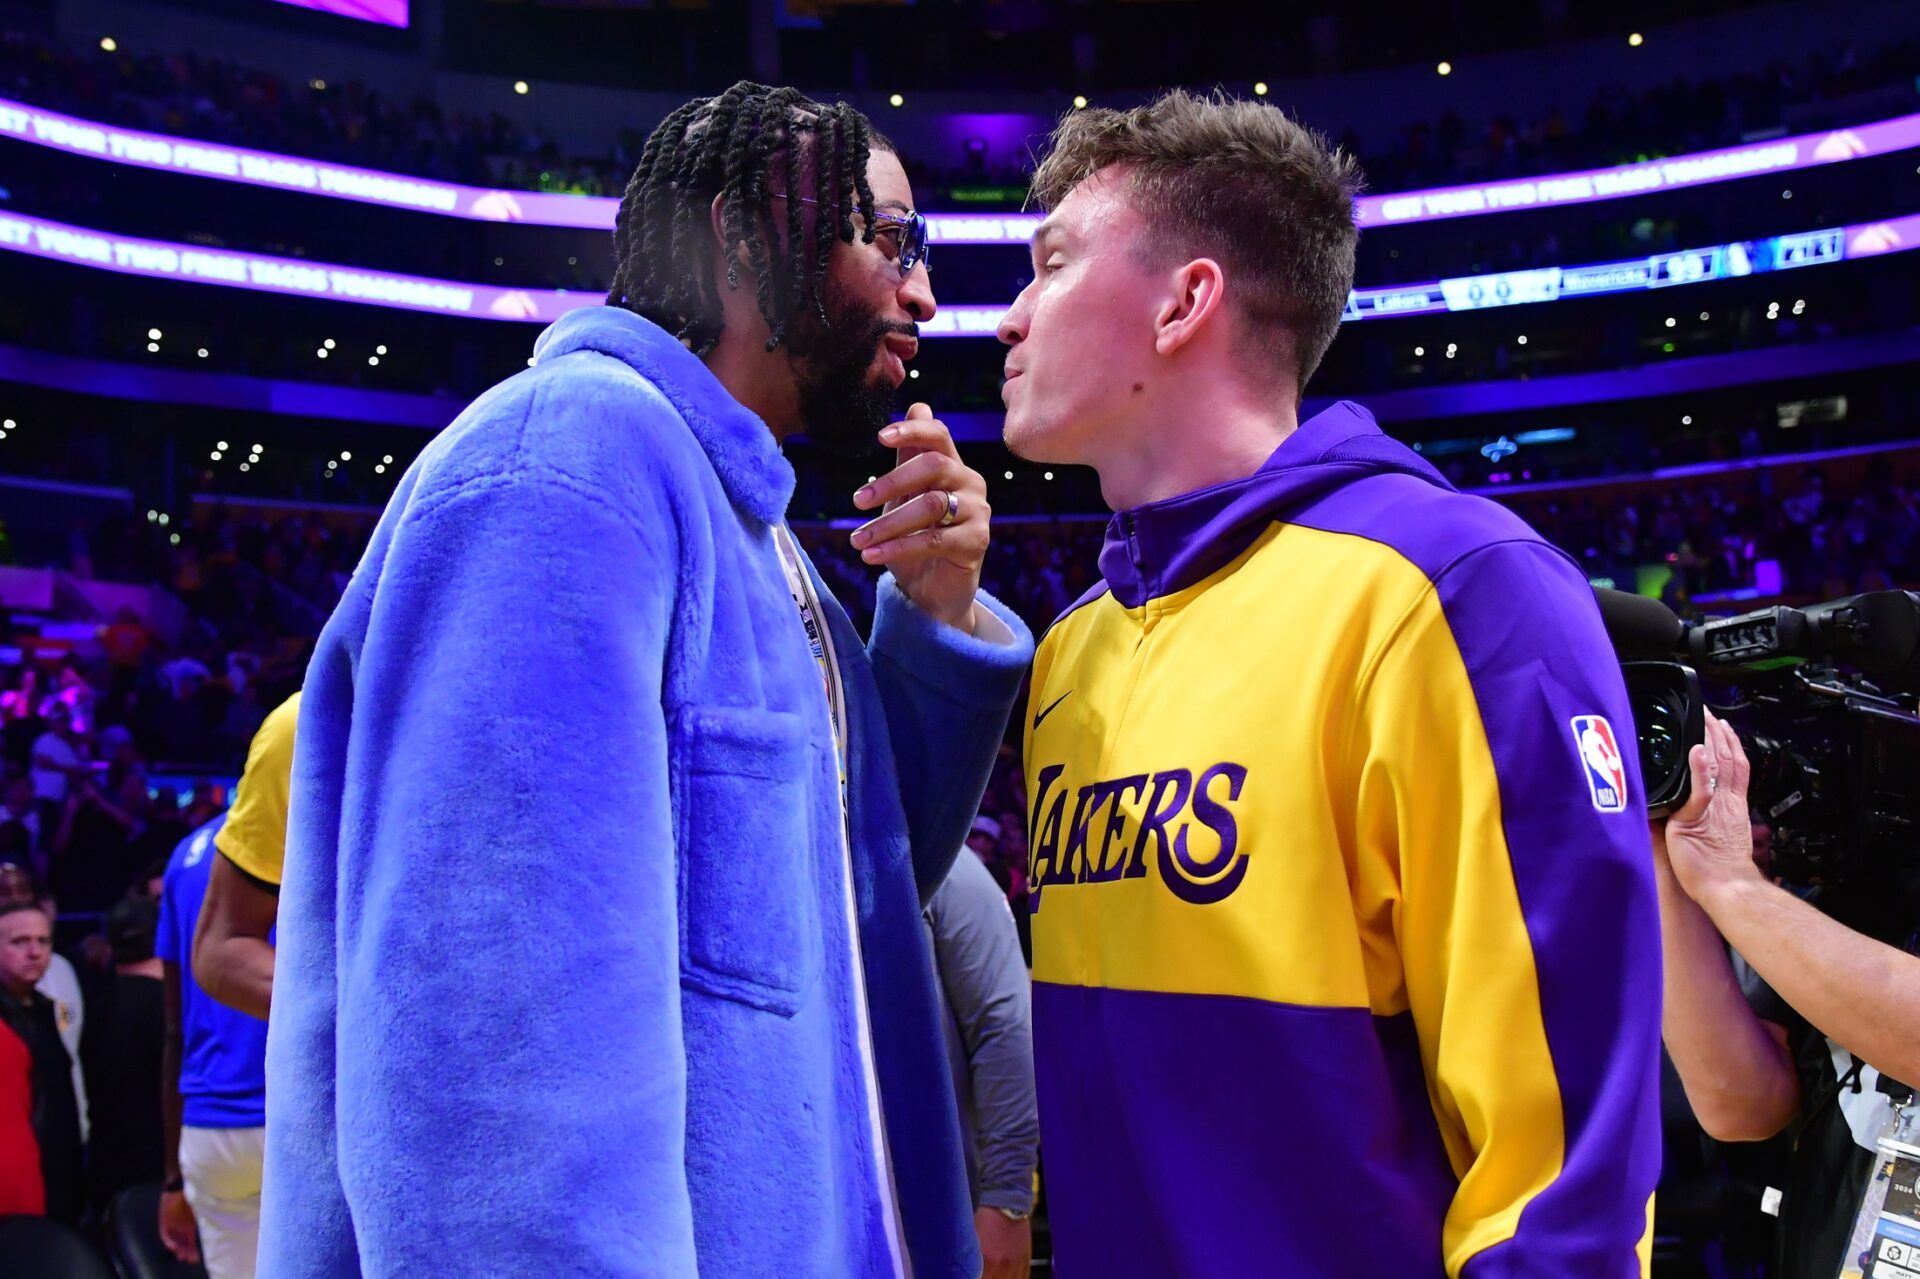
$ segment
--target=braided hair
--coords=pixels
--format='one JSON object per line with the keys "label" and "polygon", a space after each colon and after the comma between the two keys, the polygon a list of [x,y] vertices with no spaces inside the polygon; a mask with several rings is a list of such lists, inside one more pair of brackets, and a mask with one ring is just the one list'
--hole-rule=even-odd
{"label": "braided hair", "polygon": [[[647,138],[641,158],[622,195],[614,233],[614,276],[606,302],[632,310],[669,331],[698,356],[710,354],[725,326],[714,278],[709,208],[720,195],[726,250],[725,287],[740,288],[740,260],[731,247],[745,242],[760,311],[771,333],[765,348],[771,353],[785,340],[791,320],[807,311],[826,323],[822,288],[834,239],[854,242],[853,210],[863,215],[865,243],[874,239],[874,196],[866,175],[872,149],[893,150],[862,113],[845,103],[821,104],[793,89],[740,81],[716,97],[694,100],[671,113]],[[804,196],[817,204],[810,244],[803,243],[802,200],[787,199],[782,236],[773,203],[780,193]]]}

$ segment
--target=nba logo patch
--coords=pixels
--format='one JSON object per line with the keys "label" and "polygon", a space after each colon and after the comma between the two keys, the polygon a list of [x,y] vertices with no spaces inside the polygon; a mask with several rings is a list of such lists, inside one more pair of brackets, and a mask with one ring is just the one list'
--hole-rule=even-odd
{"label": "nba logo patch", "polygon": [[1627,797],[1624,764],[1615,732],[1606,718],[1593,715],[1574,716],[1571,725],[1577,751],[1584,769],[1594,806],[1600,812],[1617,813],[1625,810]]}

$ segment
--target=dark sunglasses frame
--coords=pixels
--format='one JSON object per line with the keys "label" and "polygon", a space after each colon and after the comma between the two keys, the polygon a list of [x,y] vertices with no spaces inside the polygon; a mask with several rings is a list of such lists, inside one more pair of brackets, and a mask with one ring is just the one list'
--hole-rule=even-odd
{"label": "dark sunglasses frame", "polygon": [[[925,217],[917,211],[909,211],[903,216],[876,210],[873,215],[877,235],[880,228],[893,227],[902,231],[897,261],[903,279],[910,275],[917,265],[925,263],[930,267],[929,228]],[[819,201],[809,197],[801,196],[791,198],[816,208],[823,207]],[[790,198],[776,193],[773,198]]]}

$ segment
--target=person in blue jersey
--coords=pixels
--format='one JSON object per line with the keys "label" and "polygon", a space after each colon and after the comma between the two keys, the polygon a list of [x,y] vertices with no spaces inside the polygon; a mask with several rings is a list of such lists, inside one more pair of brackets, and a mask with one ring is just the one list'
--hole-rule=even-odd
{"label": "person in blue jersey", "polygon": [[[574,310],[539,336],[532,365],[483,395],[430,443],[399,483],[309,665],[297,724],[273,977],[260,1272],[282,1279],[458,1275],[975,1279],[980,1271],[932,961],[919,913],[965,840],[1032,647],[1022,623],[978,588],[991,518],[984,484],[924,404],[888,423],[922,324],[935,316],[922,219],[900,160],[856,110],[745,82],[676,110],[652,133],[621,201],[608,305]],[[857,634],[784,522],[796,477],[780,443],[801,433],[826,450],[894,449],[896,466],[849,497],[874,518],[850,536],[864,562],[885,568],[870,638]],[[567,989],[530,977],[529,945]]]}
{"label": "person in blue jersey", "polygon": [[228,819],[224,813],[191,833],[172,853],[165,871],[156,952],[163,964],[167,1015],[162,1101],[166,1129],[166,1175],[160,1207],[161,1240],[182,1261],[202,1261],[211,1279],[250,1279],[255,1273],[265,1132],[265,1061],[267,1022],[214,1000],[196,981],[191,961],[193,939],[217,858],[216,838]]}

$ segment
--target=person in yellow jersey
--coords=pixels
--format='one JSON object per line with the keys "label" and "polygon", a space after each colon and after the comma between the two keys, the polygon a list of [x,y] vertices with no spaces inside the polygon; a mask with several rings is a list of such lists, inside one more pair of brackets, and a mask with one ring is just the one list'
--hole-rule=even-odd
{"label": "person in yellow jersey", "polygon": [[1046,217],[1033,238],[1033,278],[1007,314],[1006,444],[1026,460],[1091,465],[1112,509],[1097,587],[1056,622],[1037,648],[1027,729],[1036,1076],[1057,1269],[1066,1279],[1258,1279],[1368,1272],[1408,1279],[1644,1276],[1658,1161],[1659,934],[1642,793],[1623,683],[1583,573],[1507,510],[1462,493],[1348,402],[1301,421],[1302,389],[1332,341],[1350,296],[1356,245],[1353,163],[1272,107],[1172,94],[1131,112],[1079,111],[1064,119],[1033,185]]}
{"label": "person in yellow jersey", "polygon": [[300,695],[297,691],[267,715],[251,742],[238,792],[214,841],[218,856],[214,859],[192,946],[193,975],[203,990],[224,1005],[265,1020],[269,1015],[276,954],[270,936],[276,922],[285,848],[291,772]]}

